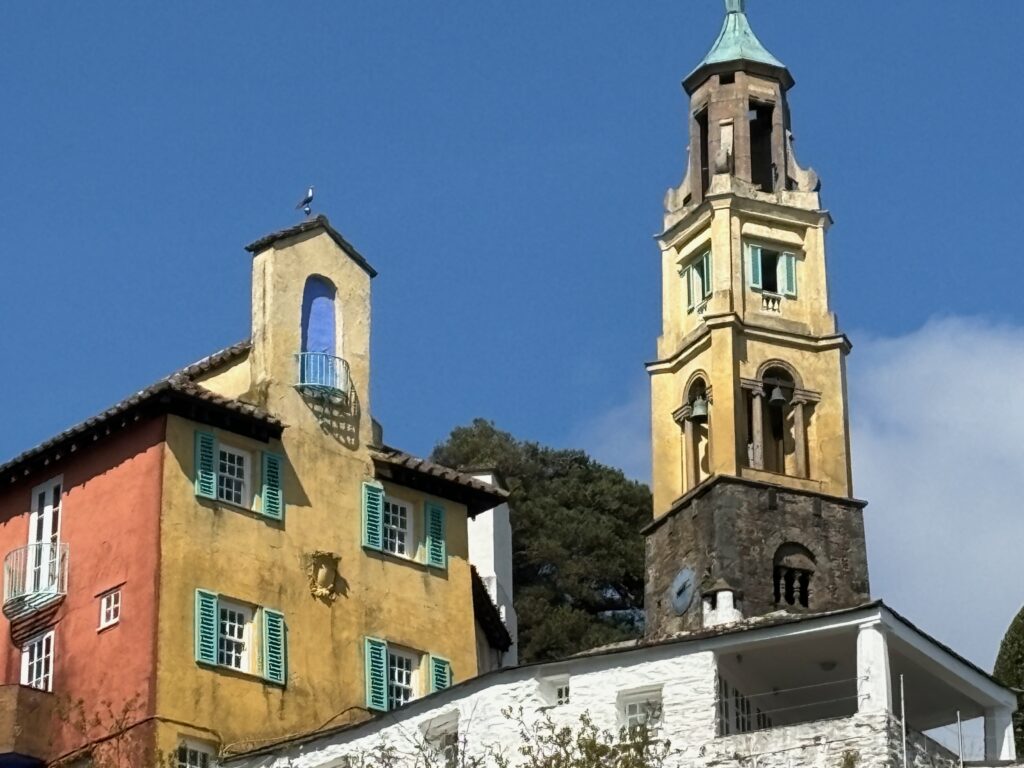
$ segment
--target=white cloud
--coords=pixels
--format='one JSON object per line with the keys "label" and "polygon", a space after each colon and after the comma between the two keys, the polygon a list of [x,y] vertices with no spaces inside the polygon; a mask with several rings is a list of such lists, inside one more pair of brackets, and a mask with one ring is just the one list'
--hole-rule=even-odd
{"label": "white cloud", "polygon": [[[988,670],[992,665],[1003,633],[1024,601],[1024,509],[1018,480],[1024,477],[1024,327],[998,324],[981,319],[949,318],[934,320],[917,330],[898,337],[872,338],[852,332],[857,347],[849,362],[855,494],[871,502],[866,513],[872,592],[914,622]],[[574,430],[569,444],[581,446],[597,459],[621,468],[631,477],[646,480],[650,475],[650,439],[647,389],[638,383],[629,399]]]}
{"label": "white cloud", "polygon": [[983,667],[990,669],[1007,626],[1024,601],[1024,576],[1021,567],[1024,538],[1024,512],[1018,482],[1024,472],[1024,328],[974,319],[952,318],[932,321],[915,332],[895,338],[863,340],[849,362],[855,487],[857,495],[871,502],[866,512],[872,593]]}

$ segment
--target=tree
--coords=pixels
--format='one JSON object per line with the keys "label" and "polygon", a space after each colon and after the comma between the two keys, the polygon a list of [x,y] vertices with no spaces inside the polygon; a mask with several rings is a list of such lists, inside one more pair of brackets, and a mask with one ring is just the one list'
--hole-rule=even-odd
{"label": "tree", "polygon": [[627,479],[620,470],[598,463],[581,450],[559,450],[520,440],[479,418],[469,426],[454,429],[448,439],[434,448],[433,460],[457,468],[488,466],[497,469],[509,487],[512,516],[515,605],[518,617],[520,661],[530,662],[560,658],[596,646],[639,636],[641,630],[644,581],[644,544],[639,529],[652,519],[651,491],[644,484]]}
{"label": "tree", "polygon": [[[1013,621],[1002,641],[994,670],[994,676],[1003,684],[1019,691],[1024,690],[1024,608],[1022,608]],[[1019,695],[1019,708],[1014,717],[1014,729],[1017,754],[1024,755],[1024,695]]]}

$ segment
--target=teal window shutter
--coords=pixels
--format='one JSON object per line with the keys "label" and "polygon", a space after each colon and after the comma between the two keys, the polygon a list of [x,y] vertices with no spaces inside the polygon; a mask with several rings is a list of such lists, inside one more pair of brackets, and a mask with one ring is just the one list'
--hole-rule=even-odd
{"label": "teal window shutter", "polygon": [[429,566],[443,569],[447,567],[445,511],[443,507],[435,503],[428,502],[425,507],[426,515],[426,544],[427,562]]}
{"label": "teal window shutter", "polygon": [[702,298],[706,299],[710,297],[712,293],[713,276],[711,269],[711,252],[709,251],[702,256],[703,277],[702,290]]}
{"label": "teal window shutter", "polygon": [[750,286],[754,288],[762,288],[762,249],[758,246],[751,245],[749,248],[750,270]]}
{"label": "teal window shutter", "polygon": [[796,283],[795,256],[791,253],[785,253],[781,255],[784,266],[784,280],[780,281],[784,287],[784,293],[788,296],[795,297],[797,292]]}
{"label": "teal window shutter", "polygon": [[283,460],[281,456],[273,453],[266,452],[262,453],[262,470],[261,474],[262,486],[261,494],[263,515],[276,520],[282,520],[284,513],[283,483],[282,478]]}
{"label": "teal window shutter", "polygon": [[366,705],[368,709],[378,711],[387,711],[388,707],[387,686],[387,645],[384,641],[367,637],[365,643]]}
{"label": "teal window shutter", "polygon": [[688,312],[692,310],[695,303],[693,293],[691,269],[690,267],[686,267],[681,273],[686,289],[686,294],[687,306]]}
{"label": "teal window shutter", "polygon": [[195,596],[195,660],[200,663],[209,664],[217,664],[218,594],[197,588]]}
{"label": "teal window shutter", "polygon": [[430,660],[430,669],[431,691],[435,692],[443,690],[451,686],[453,682],[450,662],[440,657],[431,655]]}
{"label": "teal window shutter", "polygon": [[272,683],[282,685],[286,684],[287,668],[286,627],[283,614],[277,611],[263,608],[263,655],[264,659],[263,670],[264,679]]}
{"label": "teal window shutter", "polygon": [[363,546],[377,550],[382,550],[383,503],[384,493],[383,487],[376,483],[363,482]]}
{"label": "teal window shutter", "polygon": [[195,443],[194,470],[195,494],[201,498],[216,499],[217,491],[216,458],[216,440],[213,434],[196,430],[195,435]]}

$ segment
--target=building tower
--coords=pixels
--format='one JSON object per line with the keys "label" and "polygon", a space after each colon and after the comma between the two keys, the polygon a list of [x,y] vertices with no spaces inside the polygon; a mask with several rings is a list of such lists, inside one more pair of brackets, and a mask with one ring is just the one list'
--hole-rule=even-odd
{"label": "building tower", "polygon": [[646,530],[648,634],[653,637],[783,610],[817,612],[855,605],[868,599],[869,589],[862,514],[863,503],[852,497],[845,361],[850,345],[829,308],[824,237],[832,219],[820,203],[817,174],[799,167],[794,154],[787,93],[795,82],[787,68],[761,45],[748,23],[743,0],[727,0],[723,29],[708,55],[682,83],[691,100],[689,124],[689,163],[683,183],[666,194],[664,229],[658,240],[662,255],[663,329],[651,364],[654,520]]}

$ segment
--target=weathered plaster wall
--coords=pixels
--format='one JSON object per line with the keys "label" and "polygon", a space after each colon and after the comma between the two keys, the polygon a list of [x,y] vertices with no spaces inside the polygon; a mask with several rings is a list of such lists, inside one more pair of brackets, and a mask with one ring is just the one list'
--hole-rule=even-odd
{"label": "weathered plaster wall", "polygon": [[[416,752],[439,726],[456,722],[469,756],[484,756],[493,748],[513,757],[520,740],[517,725],[502,712],[522,710],[527,723],[548,716],[558,725],[578,727],[580,715],[587,714],[599,728],[617,732],[622,725],[621,698],[638,692],[660,692],[663,704],[662,737],[672,742],[667,766],[678,768],[752,765],[783,768],[894,766],[890,722],[886,713],[820,721],[737,736],[717,736],[715,655],[707,650],[681,651],[663,647],[641,651],[509,671],[469,683],[458,690],[436,696],[395,715],[296,746],[279,748],[273,754],[249,756],[227,764],[233,768],[325,768],[343,765],[343,758],[370,755],[383,738],[407,757],[406,765],[413,766]],[[551,708],[546,691],[547,681],[570,673],[571,704]],[[856,757],[856,762],[843,762],[848,753]]]}
{"label": "weathered plaster wall", "polygon": [[[439,498],[446,511],[448,571],[366,550],[362,547],[362,483],[374,477],[369,404],[370,278],[324,231],[314,232],[280,242],[256,255],[253,264],[253,348],[246,360],[208,375],[201,383],[212,390],[261,404],[287,425],[281,440],[267,446],[220,431],[218,439],[254,453],[269,449],[284,456],[285,521],[277,523],[233,506],[196,499],[193,486],[195,424],[179,418],[169,419],[162,528],[164,545],[162,625],[160,631],[159,712],[187,725],[166,725],[161,732],[162,744],[171,748],[181,736],[236,746],[294,733],[327,721],[342,722],[365,714],[364,637],[371,636],[450,660],[456,681],[476,674],[477,654],[464,506]],[[238,600],[283,611],[288,628],[288,681],[283,689],[258,678],[199,666],[194,659],[194,592],[201,587]],[[352,396],[347,404],[325,404],[295,391],[303,289],[309,275],[322,275],[337,287],[336,309],[343,353],[352,373]],[[307,574],[308,556],[315,551],[331,552],[340,558],[335,601],[312,596]],[[423,539],[423,493],[385,483],[386,489],[413,505],[417,537]]]}
{"label": "weathered plaster wall", "polygon": [[773,556],[782,543],[795,542],[807,547],[816,557],[816,570],[811,582],[809,611],[818,612],[859,605],[870,599],[862,510],[857,504],[776,488],[757,486],[723,477],[658,524],[646,537],[646,577],[645,588],[646,631],[648,638],[665,637],[684,629],[701,627],[700,591],[687,612],[680,616],[673,611],[670,595],[673,579],[685,565],[693,568],[699,582],[709,585],[721,578],[743,595],[741,610],[746,617],[766,614],[778,608],[774,603]]}
{"label": "weathered plaster wall", "polygon": [[[20,681],[21,641],[35,632],[55,627],[55,658],[48,728],[49,758],[57,757],[81,746],[83,741],[69,721],[56,715],[56,704],[85,700],[87,717],[106,712],[100,701],[109,701],[115,713],[121,713],[131,701],[128,722],[141,721],[154,713],[155,686],[152,677],[156,639],[160,517],[164,419],[146,421],[114,434],[0,492],[0,554],[27,545],[32,488],[61,474],[63,478],[60,540],[69,544],[67,596],[57,609],[41,612],[34,621],[12,625],[4,618],[5,636],[0,646],[0,666],[5,684],[16,684]],[[99,594],[119,586],[123,594],[120,623],[99,632]],[[104,717],[107,727],[89,728],[88,737],[108,736],[109,719]]]}

